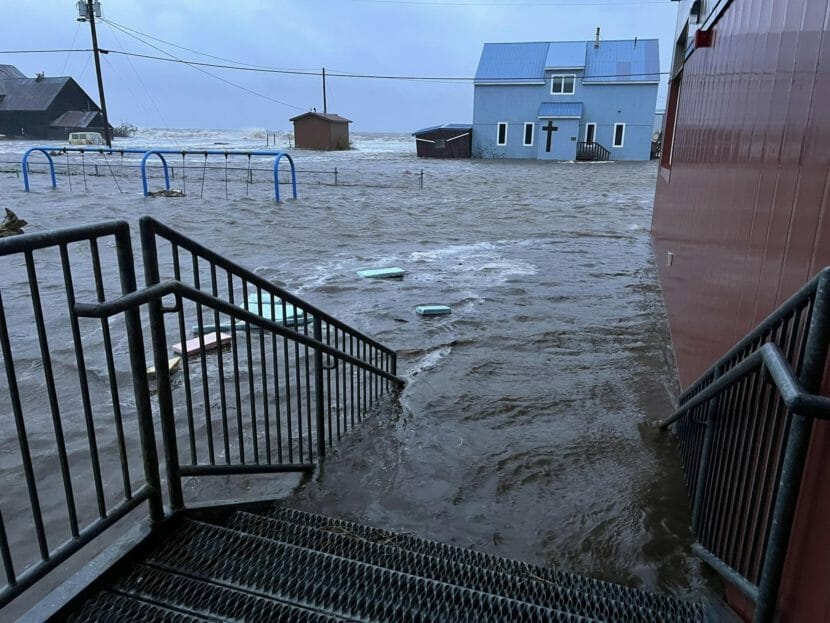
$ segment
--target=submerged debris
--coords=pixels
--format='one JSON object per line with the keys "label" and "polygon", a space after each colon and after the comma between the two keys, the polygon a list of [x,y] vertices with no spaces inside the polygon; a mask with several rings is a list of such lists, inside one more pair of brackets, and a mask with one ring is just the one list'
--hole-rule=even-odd
{"label": "submerged debris", "polygon": [[27,222],[18,218],[16,214],[7,208],[5,210],[5,217],[0,225],[0,238],[5,237],[22,234],[24,233],[23,229],[27,224]]}
{"label": "submerged debris", "polygon": [[184,197],[185,195],[184,190],[174,189],[164,190],[149,192],[149,196],[154,197]]}

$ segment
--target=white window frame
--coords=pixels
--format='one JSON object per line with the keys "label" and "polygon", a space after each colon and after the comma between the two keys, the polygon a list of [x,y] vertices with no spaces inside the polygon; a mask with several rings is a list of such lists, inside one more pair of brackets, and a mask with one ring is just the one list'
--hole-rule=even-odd
{"label": "white window frame", "polygon": [[597,122],[590,122],[585,124],[585,130],[584,141],[588,143],[588,128],[592,126],[594,128],[593,137],[593,141],[589,142],[596,142]]}
{"label": "white window frame", "polygon": [[[523,142],[523,146],[531,147],[534,145],[535,135],[535,122],[525,122],[524,125]],[[530,142],[526,142],[527,136],[527,129],[529,125],[531,129]]]}
{"label": "white window frame", "polygon": [[[498,122],[496,125],[496,146],[506,146],[508,138],[508,122]],[[503,125],[504,127],[504,142],[499,141],[500,130]]]}
{"label": "white window frame", "polygon": [[[624,147],[626,123],[615,123],[613,127],[612,144],[613,148],[620,148]],[[622,128],[622,140],[618,145],[616,142],[617,132],[617,128],[621,126]]]}
{"label": "white window frame", "polygon": [[[551,84],[550,91],[552,95],[575,95],[576,78],[576,74],[568,74],[553,74],[551,77]],[[565,78],[572,78],[572,91],[564,91]],[[554,86],[557,78],[560,78],[562,83],[562,91],[554,91]]]}

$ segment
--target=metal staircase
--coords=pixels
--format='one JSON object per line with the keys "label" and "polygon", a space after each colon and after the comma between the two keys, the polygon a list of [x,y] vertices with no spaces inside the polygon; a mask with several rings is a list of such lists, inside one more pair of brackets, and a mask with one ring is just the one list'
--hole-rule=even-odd
{"label": "metal staircase", "polygon": [[461,621],[560,622],[615,621],[701,621],[703,614],[701,606],[552,569],[534,566],[469,550],[282,507],[254,511],[232,511],[215,516],[194,514],[175,520],[177,524],[126,567],[113,573],[95,592],[71,604],[59,617],[73,622],[111,620],[217,621],[222,620],[271,621]]}
{"label": "metal staircase", "polygon": [[[29,611],[24,620],[119,621],[470,621],[608,621],[698,621],[706,619],[703,606],[602,581],[282,507],[270,501],[224,503],[187,499],[189,478],[205,483],[219,477],[312,472],[335,443],[383,404],[403,382],[397,375],[395,352],[330,315],[156,221],[140,220],[145,287],[137,287],[129,224],[120,221],[0,240],[0,359],[6,375],[0,381],[0,413],[11,414],[19,455],[1,464],[4,486],[0,493],[0,620],[9,618],[6,607],[108,531],[143,512],[145,520]],[[168,340],[199,345],[191,357],[183,357],[179,374],[169,364]],[[73,362],[55,375],[52,344],[70,344]],[[59,288],[39,271],[51,268],[65,283]],[[148,382],[148,349],[153,353],[154,388]],[[210,339],[220,347],[208,351]]]}

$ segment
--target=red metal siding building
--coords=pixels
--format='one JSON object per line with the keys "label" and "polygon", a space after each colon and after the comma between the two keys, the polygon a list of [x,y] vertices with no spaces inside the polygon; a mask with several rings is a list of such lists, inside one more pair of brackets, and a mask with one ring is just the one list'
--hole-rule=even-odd
{"label": "red metal siding building", "polygon": [[[654,207],[653,238],[681,383],[684,387],[830,261],[830,0],[710,0],[702,4],[698,35],[694,14],[688,24],[681,23],[666,118],[665,139]],[[781,621],[830,621],[830,422],[815,423],[779,600]],[[680,6],[682,11],[700,4],[687,2]],[[824,395],[830,387],[825,376]]]}

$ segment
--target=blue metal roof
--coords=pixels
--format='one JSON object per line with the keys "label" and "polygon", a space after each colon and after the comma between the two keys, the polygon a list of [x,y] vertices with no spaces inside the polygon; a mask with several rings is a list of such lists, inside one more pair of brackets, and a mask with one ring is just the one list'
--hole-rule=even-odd
{"label": "blue metal roof", "polygon": [[595,48],[593,42],[588,42],[586,46],[586,64],[583,82],[587,83],[608,82],[658,82],[660,77],[658,40],[653,39],[645,40],[631,40],[601,41],[599,47]]}
{"label": "blue metal roof", "polygon": [[446,123],[446,124],[419,129],[412,133],[412,135],[417,135],[427,133],[435,130],[442,129],[458,130],[463,131],[471,131],[473,126],[471,124],[451,123]]}
{"label": "blue metal roof", "polygon": [[582,102],[544,102],[539,106],[538,118],[581,118],[582,114],[583,106]]}
{"label": "blue metal roof", "polygon": [[550,42],[545,64],[545,69],[568,68],[580,68],[585,66],[585,42],[581,41],[571,41],[569,42]]}
{"label": "blue metal roof", "polygon": [[601,41],[597,48],[594,41],[506,43],[486,43],[483,48],[475,78],[475,84],[538,83],[544,81],[545,69],[570,68],[585,68],[583,82],[588,83],[615,82],[659,82],[659,56],[658,39],[640,40],[617,40]]}
{"label": "blue metal roof", "polygon": [[532,42],[530,43],[486,43],[483,48],[475,78],[475,82],[529,83],[542,82],[544,78],[544,70],[549,46],[549,42]]}

